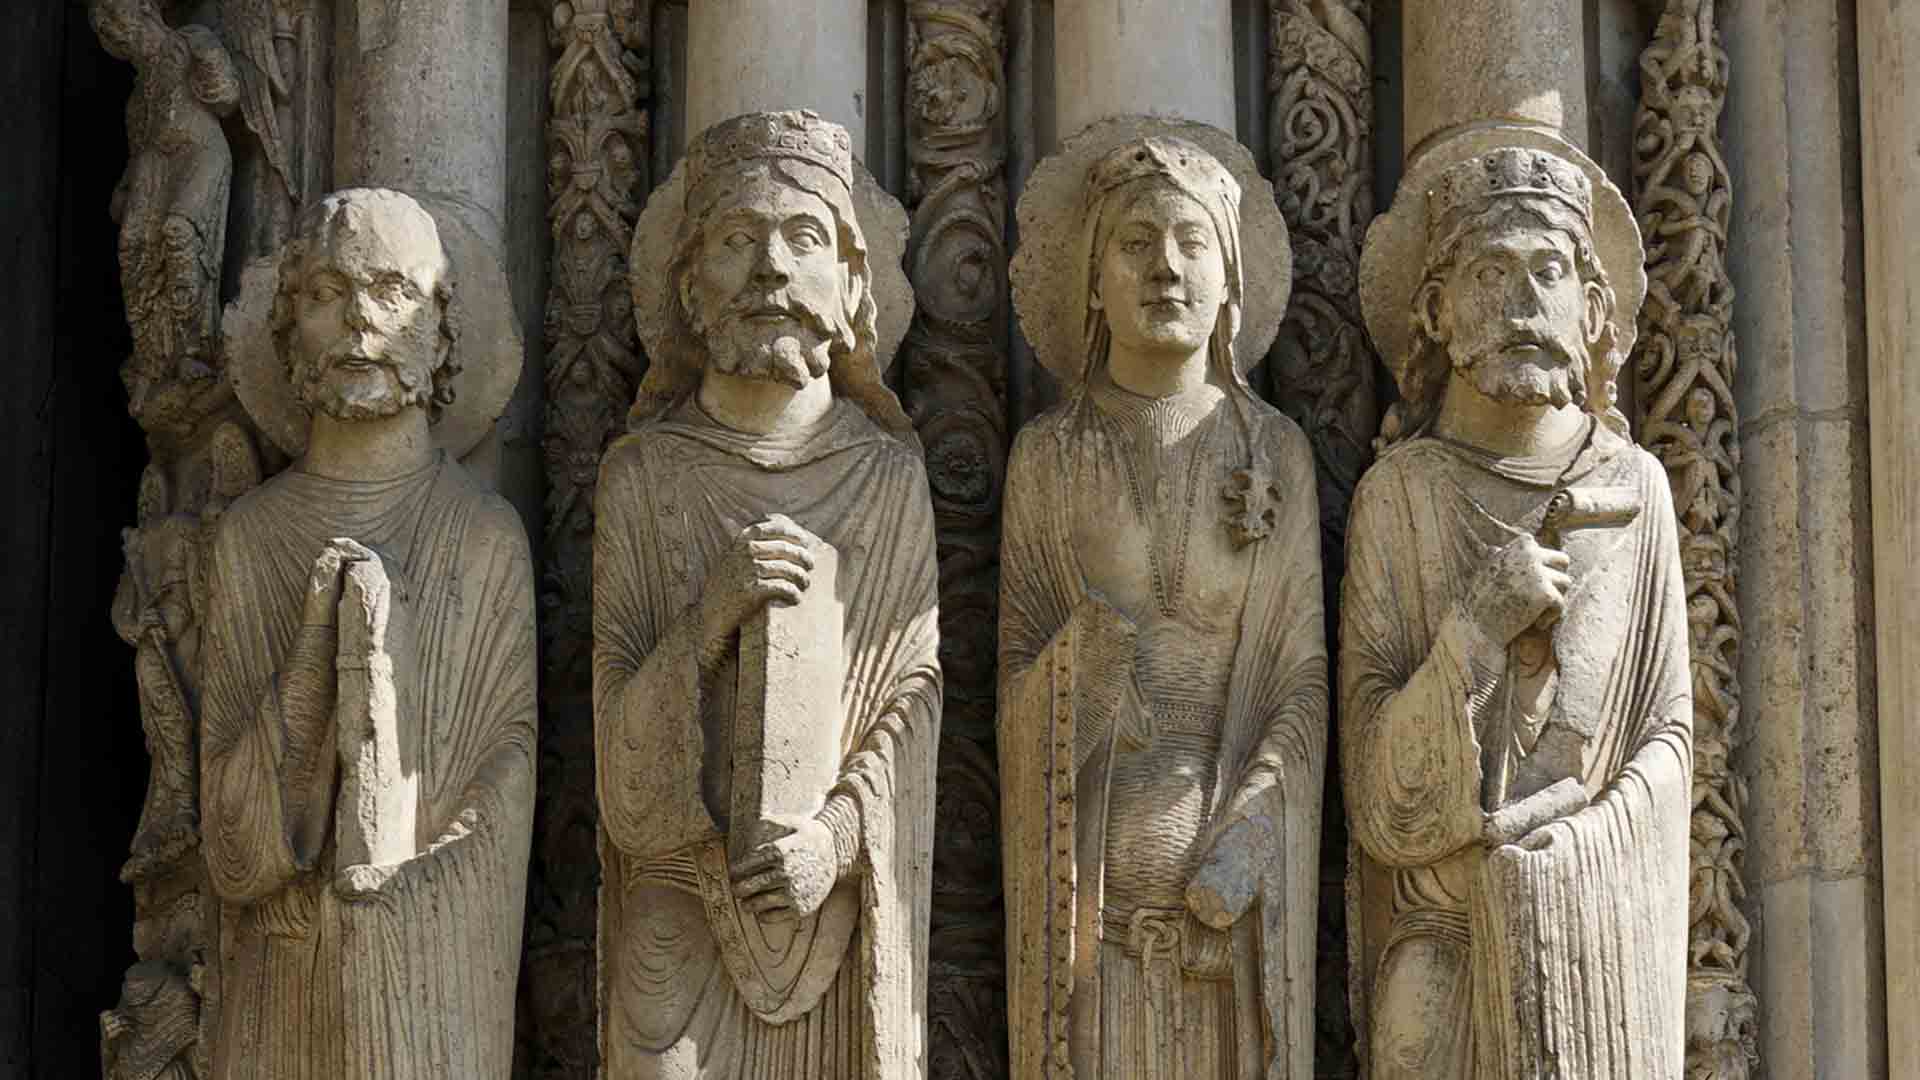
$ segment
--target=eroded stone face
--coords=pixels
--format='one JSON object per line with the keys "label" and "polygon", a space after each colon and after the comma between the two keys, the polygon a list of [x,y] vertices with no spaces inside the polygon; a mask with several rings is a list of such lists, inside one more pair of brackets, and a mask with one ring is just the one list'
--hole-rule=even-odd
{"label": "eroded stone face", "polygon": [[[443,286],[436,237],[429,255],[398,250],[388,222],[404,213],[401,208],[376,205],[366,212],[342,214],[338,225],[313,238],[297,265],[283,268],[282,290],[294,307],[287,362],[302,403],[339,421],[392,416],[431,399],[433,371],[445,360]],[[405,219],[395,223],[408,233],[420,233],[419,224]]]}
{"label": "eroded stone face", "polygon": [[684,289],[694,328],[705,340],[713,370],[748,378],[773,380],[798,388],[828,371],[829,345],[844,322],[846,272],[838,246],[835,213],[821,197],[777,180],[764,167],[752,169],[735,179],[734,190],[708,210],[701,241]]}
{"label": "eroded stone face", "polygon": [[1453,370],[1466,374],[1481,393],[1502,401],[1563,406],[1584,397],[1590,335],[1587,330],[1588,290],[1578,273],[1574,239],[1560,230],[1531,226],[1517,214],[1508,213],[1492,225],[1466,235],[1440,290],[1438,337],[1445,343]]}
{"label": "eroded stone face", "polygon": [[1118,348],[1139,352],[1190,353],[1205,346],[1217,327],[1220,309],[1227,299],[1227,274],[1219,237],[1210,216],[1196,201],[1171,185],[1146,181],[1131,195],[1103,250],[1095,293]]}

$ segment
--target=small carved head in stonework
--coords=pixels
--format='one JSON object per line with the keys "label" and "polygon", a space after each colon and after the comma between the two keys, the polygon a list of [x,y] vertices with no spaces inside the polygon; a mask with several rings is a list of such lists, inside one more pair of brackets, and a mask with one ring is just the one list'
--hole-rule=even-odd
{"label": "small carved head in stonework", "polygon": [[271,324],[276,346],[301,403],[310,410],[344,421],[393,416],[410,407],[425,407],[433,420],[452,399],[454,325],[450,313],[453,286],[449,261],[432,216],[409,196],[389,190],[349,189],[328,195],[301,215],[281,262]]}
{"label": "small carved head in stonework", "polygon": [[1416,419],[1430,419],[1449,380],[1458,377],[1494,400],[1559,407],[1574,404],[1602,414],[1612,408],[1620,360],[1615,329],[1616,299],[1593,243],[1591,183],[1579,167],[1544,150],[1513,147],[1488,152],[1447,168],[1430,189],[1425,274],[1414,299],[1412,352],[1401,391]]}
{"label": "small carved head in stonework", "polygon": [[803,113],[771,113],[742,117],[710,129],[690,151],[686,214],[670,268],[686,328],[703,348],[711,370],[801,387],[839,367],[838,358],[873,348],[875,311],[864,241],[851,203],[851,143],[844,129]]}
{"label": "small carved head in stonework", "polygon": [[1082,223],[1087,264],[1086,300],[1088,371],[1101,364],[1112,346],[1184,358],[1203,346],[1213,349],[1212,367],[1233,384],[1231,348],[1243,304],[1238,223],[1241,188],[1230,172],[1209,154],[1186,140],[1170,136],[1148,136],[1119,146],[1097,162],[1089,172]]}
{"label": "small carved head in stonework", "polygon": [[89,9],[90,22],[104,50],[117,59],[125,61],[132,60],[142,53],[142,33],[155,29],[166,29],[153,0],[94,0]]}

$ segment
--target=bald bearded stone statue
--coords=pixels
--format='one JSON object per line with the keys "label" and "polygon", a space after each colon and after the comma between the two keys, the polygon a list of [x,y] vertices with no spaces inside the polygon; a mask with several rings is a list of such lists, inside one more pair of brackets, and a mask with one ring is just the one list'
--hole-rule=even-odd
{"label": "bald bearded stone statue", "polygon": [[1241,364],[1264,351],[1285,306],[1289,256],[1273,192],[1230,136],[1198,126],[1136,121],[1093,128],[1034,177],[1024,198],[1015,296],[1030,337],[1066,387],[1066,398],[1019,433],[1008,473],[1002,560],[999,729],[1008,922],[1009,1005],[1016,1080],[1120,1078],[1144,1080],[1307,1080],[1312,1074],[1312,974],[1327,693],[1316,491],[1309,448],[1301,429],[1250,391]]}
{"label": "bald bearded stone statue", "polygon": [[1459,135],[1416,158],[1393,209],[1370,232],[1362,270],[1366,318],[1402,389],[1383,452],[1356,490],[1341,616],[1342,764],[1350,827],[1358,848],[1354,913],[1368,1019],[1365,1040],[1375,1080],[1640,1080],[1680,1076],[1687,931],[1691,734],[1687,623],[1673,509],[1663,468],[1630,441],[1613,394],[1644,286],[1638,233],[1623,200],[1591,161],[1547,134],[1500,130]]}
{"label": "bald bearded stone statue", "polygon": [[[434,218],[408,195],[358,188],[326,196],[304,213],[279,259],[249,272],[240,307],[269,307],[267,348],[239,348],[243,398],[265,431],[299,430],[305,445],[292,465],[225,511],[213,548],[205,638],[201,790],[207,879],[222,903],[218,972],[221,1006],[211,1065],[219,1080],[470,1077],[494,1080],[508,1076],[534,787],[535,657],[532,573],[521,523],[505,500],[480,488],[437,435],[483,427],[473,413],[500,403],[460,398],[459,362],[500,355],[517,364],[517,341],[456,345],[455,289],[477,283],[456,275]],[[248,324],[247,312],[230,310],[229,324]]]}
{"label": "bald bearded stone statue", "polygon": [[[636,306],[652,362],[634,411],[634,428],[605,454],[597,494],[594,597],[596,762],[602,818],[601,1043],[607,1077],[622,1080],[898,1080],[923,1076],[933,784],[940,712],[934,526],[924,469],[909,422],[880,378],[876,250],[847,131],[806,112],[739,116],[700,135],[676,178],[655,194],[636,236]],[[672,239],[666,265],[645,265],[649,234]]]}

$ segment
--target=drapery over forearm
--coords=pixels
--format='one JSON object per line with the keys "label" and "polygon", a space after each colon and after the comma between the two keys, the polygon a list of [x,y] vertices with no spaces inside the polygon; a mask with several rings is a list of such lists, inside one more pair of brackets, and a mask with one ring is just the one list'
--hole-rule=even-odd
{"label": "drapery over forearm", "polygon": [[1282,496],[1272,535],[1255,542],[1265,546],[1258,558],[1251,588],[1268,594],[1261,598],[1249,597],[1248,614],[1259,621],[1243,632],[1257,636],[1244,645],[1259,645],[1259,654],[1242,653],[1236,660],[1235,679],[1242,687],[1237,695],[1252,723],[1252,741],[1236,768],[1236,779],[1215,826],[1223,830],[1266,803],[1262,796],[1294,778],[1296,797],[1319,798],[1326,750],[1329,696],[1318,498],[1311,448],[1298,428],[1274,418],[1261,429],[1269,435],[1269,457],[1277,465],[1275,486]]}
{"label": "drapery over forearm", "polygon": [[[601,508],[600,526],[595,531],[594,572],[594,702],[597,786],[603,827],[616,847],[638,858],[669,853],[699,839],[718,834],[693,779],[700,776],[705,744],[701,719],[702,672],[708,664],[694,607],[657,603],[653,593],[665,588],[654,520],[655,509],[640,458],[609,456],[609,468],[603,468],[596,505]],[[656,626],[655,610],[681,610],[681,616],[666,626]]]}
{"label": "drapery over forearm", "polygon": [[300,627],[286,658],[286,676],[272,675],[256,702],[244,698],[244,684],[232,677],[231,665],[212,665],[209,671],[202,769],[203,843],[210,880],[217,894],[234,903],[258,902],[274,894],[315,865],[331,819],[336,760],[329,734],[331,723],[314,719],[331,717],[332,630],[319,627]]}
{"label": "drapery over forearm", "polygon": [[1405,565],[1415,523],[1402,491],[1378,481],[1361,486],[1349,532],[1349,566],[1342,593],[1341,671],[1342,687],[1342,767],[1352,834],[1368,855],[1390,866],[1428,865],[1479,839],[1482,833],[1480,723],[1505,666],[1505,649],[1486,638],[1458,608],[1448,611],[1431,639],[1424,629],[1423,595],[1417,568]]}

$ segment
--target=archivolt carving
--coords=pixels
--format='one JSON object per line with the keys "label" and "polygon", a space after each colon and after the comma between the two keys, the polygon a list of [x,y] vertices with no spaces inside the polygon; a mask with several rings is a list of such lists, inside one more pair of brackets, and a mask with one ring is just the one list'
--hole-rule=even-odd
{"label": "archivolt carving", "polygon": [[[1374,377],[1375,363],[1359,310],[1357,272],[1361,242],[1374,213],[1372,185],[1372,73],[1369,0],[1273,0],[1268,83],[1270,98],[1269,138],[1274,184],[1294,247],[1294,286],[1289,310],[1269,359],[1269,397],[1307,432],[1316,458],[1326,587],[1332,612],[1344,565],[1346,521],[1354,487],[1371,457],[1371,443],[1379,423]],[[1352,1033],[1347,1004],[1344,856],[1336,812],[1329,814],[1317,972],[1316,1073],[1324,1078],[1355,1075]]]}
{"label": "archivolt carving", "polygon": [[645,364],[634,327],[626,257],[641,202],[647,190],[650,0],[573,0],[554,4],[550,33],[553,50],[547,130],[549,214],[553,238],[552,279],[545,319],[547,345],[544,447],[548,485],[540,624],[545,655],[538,804],[522,977],[521,1028],[531,1077],[585,1077],[595,1069],[594,943],[598,868],[589,692],[591,637],[591,555],[598,462],[607,440],[621,429]]}
{"label": "archivolt carving", "polygon": [[944,729],[939,764],[929,1003],[933,1076],[978,1079],[1006,1074],[998,846],[998,785],[993,756],[998,513],[1006,462],[1005,25],[1005,0],[920,0],[909,5],[908,142],[912,245],[910,268],[919,313],[900,355],[903,400],[923,442],[937,521],[940,570],[941,659],[945,677]]}
{"label": "archivolt carving", "polygon": [[1647,247],[1648,295],[1641,314],[1640,347],[1635,363],[1642,443],[1665,464],[1672,485],[1685,569],[1693,680],[1695,759],[1693,789],[1687,1076],[1692,1080],[1745,1080],[1757,1060],[1756,1003],[1746,980],[1751,927],[1743,914],[1746,786],[1727,763],[1739,730],[1738,652],[1740,632],[1735,583],[1740,501],[1738,418],[1732,387],[1737,355],[1731,325],[1733,290],[1725,263],[1731,200],[1730,178],[1716,129],[1728,88],[1729,61],[1718,40],[1712,0],[1671,0],[1641,61],[1643,98],[1634,123],[1636,210]]}
{"label": "archivolt carving", "polygon": [[247,83],[218,34],[202,25],[171,26],[147,0],[95,0],[88,13],[104,49],[135,67],[135,85],[127,107],[128,164],[110,208],[119,225],[121,284],[134,349],[122,368],[131,414],[147,433],[150,460],[140,484],[134,527],[124,531],[125,568],[110,612],[115,629],[133,650],[142,726],[151,761],[148,791],[121,878],[134,888],[136,963],[128,970],[121,1002],[100,1017],[104,1075],[189,1078],[206,1073],[203,1033],[218,1013],[218,988],[208,963],[217,930],[199,855],[199,640],[205,611],[206,555],[218,516],[279,461],[265,456],[226,379],[220,332],[221,290],[234,155],[221,123],[239,105]]}

